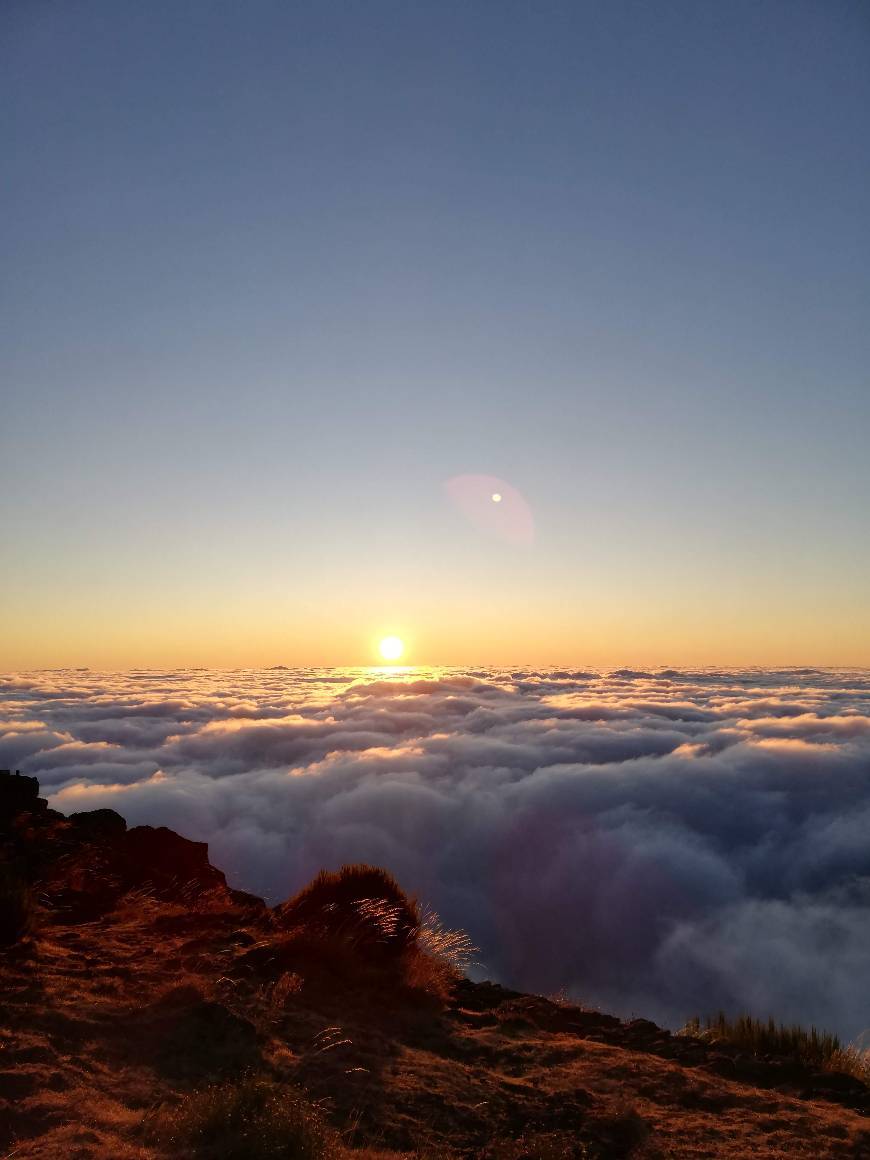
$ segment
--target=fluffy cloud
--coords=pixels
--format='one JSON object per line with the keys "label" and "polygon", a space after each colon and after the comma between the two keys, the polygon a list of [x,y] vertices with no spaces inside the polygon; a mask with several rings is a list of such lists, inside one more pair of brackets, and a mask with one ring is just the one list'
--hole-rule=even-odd
{"label": "fluffy cloud", "polygon": [[589,1003],[678,1025],[693,1013],[725,1008],[823,1024],[851,1039],[870,1023],[866,1000],[870,945],[870,675],[851,670],[612,672],[446,670],[391,679],[366,671],[274,670],[108,674],[53,672],[0,678],[0,762],[37,775],[55,807],[67,811],[112,805],[134,823],[164,824],[210,844],[213,859],[237,885],[278,902],[323,867],[360,859],[384,864],[454,925],[466,927],[480,947],[481,973],[529,990],[565,991]]}

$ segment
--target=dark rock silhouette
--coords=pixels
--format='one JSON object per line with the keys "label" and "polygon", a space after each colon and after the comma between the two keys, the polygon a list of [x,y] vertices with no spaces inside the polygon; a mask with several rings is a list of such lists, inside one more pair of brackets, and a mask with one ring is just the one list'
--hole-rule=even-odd
{"label": "dark rock silhouette", "polygon": [[[67,921],[90,922],[111,910],[125,893],[138,888],[166,900],[190,899],[216,890],[230,896],[224,874],[209,863],[207,844],[189,840],[165,827],[140,826],[129,829],[122,816],[110,809],[78,812],[67,817],[49,808],[47,802],[39,796],[39,780],[5,770],[0,771],[0,859],[9,860],[14,857],[26,879],[38,883],[47,905],[63,914]],[[265,910],[263,901],[244,892],[232,892],[236,904]]]}
{"label": "dark rock silhouette", "polygon": [[14,773],[6,768],[0,771],[0,828],[8,827],[15,818],[22,813],[47,809],[47,802],[39,798],[39,784],[37,778],[21,775],[17,769]]}
{"label": "dark rock silhouette", "polygon": [[202,892],[217,888],[227,888],[224,874],[209,864],[207,843],[189,841],[166,827],[139,826],[127,831],[123,841],[119,843],[118,866],[126,888],[143,887],[150,888],[163,897],[175,897],[192,889]]}
{"label": "dark rock silhouette", "polygon": [[72,813],[68,819],[71,825],[79,831],[84,839],[95,840],[103,840],[109,838],[117,838],[127,830],[127,824],[125,819],[115,811],[110,809],[100,809],[92,811]]}

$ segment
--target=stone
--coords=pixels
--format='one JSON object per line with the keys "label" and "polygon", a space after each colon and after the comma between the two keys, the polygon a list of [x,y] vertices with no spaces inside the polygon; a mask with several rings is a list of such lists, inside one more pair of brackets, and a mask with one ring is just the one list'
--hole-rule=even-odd
{"label": "stone", "polygon": [[[18,771],[0,770],[0,823],[12,821],[19,813],[36,811],[40,809],[38,778],[21,775]],[[40,803],[44,807],[46,803],[44,801]]]}
{"label": "stone", "polygon": [[69,815],[68,820],[83,840],[96,840],[116,838],[125,833],[127,829],[127,824],[124,818],[114,810],[107,808],[80,812]]}
{"label": "stone", "polygon": [[227,887],[224,874],[209,864],[207,844],[186,839],[166,827],[139,826],[127,831],[121,850],[120,871],[126,888],[150,888],[164,898],[184,898],[194,894]]}

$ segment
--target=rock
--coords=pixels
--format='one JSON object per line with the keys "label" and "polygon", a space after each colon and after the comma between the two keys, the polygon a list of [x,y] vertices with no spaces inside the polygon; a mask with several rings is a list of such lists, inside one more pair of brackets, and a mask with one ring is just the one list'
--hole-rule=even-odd
{"label": "rock", "polygon": [[140,826],[127,831],[121,850],[121,874],[126,888],[149,888],[162,897],[176,899],[226,887],[226,880],[223,873],[209,864],[207,844],[188,840],[165,827]]}
{"label": "rock", "polygon": [[775,1072],[766,1061],[759,1059],[753,1055],[741,1054],[733,1058],[734,1067],[733,1076],[737,1081],[752,1085],[763,1086],[771,1086],[775,1079]]}
{"label": "rock", "polygon": [[626,1108],[621,1111],[596,1121],[595,1126],[598,1142],[606,1148],[605,1155],[612,1160],[633,1156],[650,1138],[652,1131],[650,1124],[632,1108]]}
{"label": "rock", "polygon": [[[10,822],[20,813],[36,811],[40,809],[38,778],[21,775],[18,771],[0,770],[0,825]],[[44,809],[47,803],[42,800],[41,804]]]}
{"label": "rock", "polygon": [[868,1091],[867,1085],[856,1077],[847,1073],[833,1071],[817,1073],[810,1076],[807,1084],[813,1091],[850,1095],[865,1095]]}
{"label": "rock", "polygon": [[778,1087],[792,1087],[805,1085],[808,1071],[807,1065],[796,1059],[781,1058],[770,1061],[768,1065],[772,1084]]}
{"label": "rock", "polygon": [[260,1062],[260,1050],[257,1032],[250,1021],[235,1014],[222,1004],[207,998],[193,985],[183,985],[173,989],[132,1017],[138,1031],[136,1050],[137,1058],[142,1053],[151,1058],[160,1071],[173,1078],[197,1080],[225,1075],[239,1075]]}
{"label": "rock", "polygon": [[234,904],[244,909],[254,910],[261,912],[267,909],[264,900],[254,895],[242,890],[230,889],[228,892],[230,898]]}
{"label": "rock", "polygon": [[670,1032],[645,1019],[638,1018],[625,1022],[615,1040],[629,1049],[657,1053],[666,1050],[671,1057],[679,1050],[672,1045]]}
{"label": "rock", "polygon": [[516,999],[521,997],[521,993],[505,988],[500,985],[486,981],[475,983],[468,979],[461,979],[457,984],[454,990],[454,1006],[478,1012],[494,1010],[510,999]]}
{"label": "rock", "polygon": [[591,1033],[611,1030],[620,1027],[620,1021],[615,1017],[567,1005],[559,1004],[538,996],[520,996],[515,998],[508,999],[501,1005],[500,1014],[505,1019],[525,1019],[542,1030],[571,1033],[588,1038]]}
{"label": "rock", "polygon": [[718,1075],[728,1078],[734,1078],[736,1073],[736,1066],[734,1057],[721,1053],[715,1053],[710,1055],[705,1064],[706,1068]]}
{"label": "rock", "polygon": [[81,924],[95,921],[103,917],[114,909],[119,901],[120,891],[117,885],[109,880],[100,881],[95,878],[80,886],[69,886],[51,892],[48,896],[48,907],[58,920],[70,924]]}
{"label": "rock", "polygon": [[658,1036],[663,1033],[661,1028],[651,1021],[643,1018],[636,1018],[628,1021],[624,1024],[625,1030],[637,1035],[646,1036]]}
{"label": "rock", "polygon": [[127,824],[124,818],[114,810],[106,808],[89,811],[78,812],[69,815],[68,821],[80,837],[85,840],[115,839],[127,831]]}
{"label": "rock", "polygon": [[619,1026],[620,1021],[617,1017],[599,1012],[567,1007],[569,1008],[558,1008],[551,1021],[549,1029],[557,1031],[561,1030],[589,1037],[591,1033],[600,1033],[606,1031],[612,1031]]}

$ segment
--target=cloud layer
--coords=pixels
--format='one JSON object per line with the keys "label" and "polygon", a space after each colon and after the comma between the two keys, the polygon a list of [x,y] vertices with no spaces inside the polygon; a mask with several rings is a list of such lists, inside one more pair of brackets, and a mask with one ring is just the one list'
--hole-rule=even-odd
{"label": "cloud layer", "polygon": [[155,671],[116,674],[58,671],[0,677],[0,764],[36,774],[54,806],[64,811],[113,806],[133,823],[164,824],[210,844],[212,858],[234,884],[278,902],[321,868],[359,859],[385,865],[451,924],[465,927],[480,947],[480,973],[528,990],[566,992],[588,1003],[677,1025],[692,1014],[725,1008],[822,1024],[852,1039],[870,1025],[866,985],[870,968],[870,673],[798,670],[612,672],[415,670],[393,678],[375,670]]}

